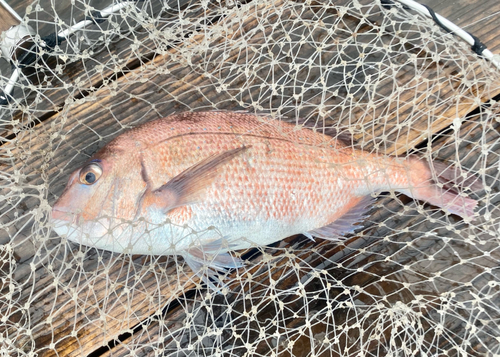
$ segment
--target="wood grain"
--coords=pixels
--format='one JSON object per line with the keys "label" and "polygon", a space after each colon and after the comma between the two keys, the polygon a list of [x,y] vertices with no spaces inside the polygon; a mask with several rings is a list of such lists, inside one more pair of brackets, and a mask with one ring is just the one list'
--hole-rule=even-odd
{"label": "wood grain", "polygon": [[[178,111],[198,109],[230,109],[244,105],[252,110],[252,98],[261,95],[260,78],[253,78],[254,89],[237,96],[238,88],[248,84],[248,79],[231,71],[230,64],[243,64],[246,59],[236,48],[224,61],[229,65],[218,67],[222,59],[216,56],[207,64],[205,52],[184,61],[180,49],[195,48],[205,41],[204,34],[192,34],[183,45],[170,48],[163,54],[158,54],[145,35],[140,38],[147,59],[143,64],[136,58],[120,63],[119,76],[110,68],[96,69],[97,62],[108,60],[109,53],[104,53],[94,62],[69,64],[61,82],[84,81],[81,87],[87,92],[72,97],[75,101],[67,103],[68,91],[60,87],[49,93],[31,114],[13,113],[12,118],[36,122],[32,129],[20,131],[10,144],[15,165],[2,162],[1,170],[12,175],[17,168],[28,175],[25,179],[31,185],[49,184],[48,203],[52,204],[62,190],[69,172],[78,167],[95,150],[133,125]],[[7,242],[10,238],[18,258],[15,279],[24,285],[17,297],[20,307],[30,300],[30,311],[20,309],[9,315],[13,322],[29,318],[33,337],[18,341],[25,347],[34,346],[43,356],[60,355],[76,356],[88,354],[156,313],[157,318],[125,342],[137,346],[151,340],[167,327],[174,331],[182,328],[182,322],[191,306],[204,298],[200,295],[187,299],[164,316],[157,310],[182,295],[175,287],[184,286],[188,292],[195,285],[189,281],[189,270],[182,274],[178,272],[177,262],[171,259],[161,260],[148,271],[148,259],[141,257],[123,257],[72,246],[70,252],[63,251],[55,234],[46,235],[48,242],[30,242],[27,238],[30,228],[22,223],[30,220],[32,211],[41,203],[36,197],[26,197],[7,212],[2,209],[2,220],[14,222],[8,232],[1,232],[0,239]],[[492,71],[487,64],[478,64],[469,80],[478,82],[464,89],[462,78],[457,74],[452,61],[444,60],[422,72],[430,78],[437,73],[446,79],[432,86],[432,93],[425,92],[426,83],[413,83],[423,88],[419,97],[413,98],[410,90],[392,94],[390,85],[381,89],[381,95],[394,96],[389,106],[368,112],[360,105],[349,113],[335,108],[336,98],[331,97],[332,110],[324,123],[342,128],[347,127],[351,116],[359,118],[353,128],[355,137],[365,149],[402,154],[416,147],[432,135],[446,129],[456,117],[464,117],[478,106],[477,97],[484,102],[499,93],[500,83],[483,81]],[[380,276],[391,276],[391,266],[384,265],[383,257],[392,256],[401,265],[418,260],[399,252],[402,248],[400,243],[373,244],[376,238],[412,225],[412,230],[444,229],[438,223],[430,225],[413,211],[403,212],[389,228],[376,228],[376,222],[384,222],[392,217],[389,210],[391,200],[387,198],[372,213],[372,224],[364,234],[366,240],[354,239],[343,246],[325,242],[313,243],[297,237],[286,240],[281,247],[295,243],[295,253],[311,266],[317,266],[326,258],[333,262],[324,268],[347,286],[366,286],[369,291],[380,289],[389,293],[398,289],[404,276],[391,278],[391,283],[374,283]],[[268,285],[271,277],[282,278],[280,288],[292,287],[298,282],[287,269],[285,257],[280,260],[283,250],[276,250],[271,274],[267,274],[268,265],[254,261],[255,282]],[[231,31],[231,40],[235,41],[258,24],[258,19],[250,19]],[[487,26],[494,31],[497,22],[489,21],[479,23],[478,30],[490,39],[492,49],[500,46],[498,37],[488,36]],[[301,112],[306,117],[315,117],[314,92],[307,99],[310,106]],[[125,40],[115,45],[116,51],[128,59],[130,43]],[[234,75],[230,89],[219,90],[219,80]],[[112,352],[113,356],[130,355],[126,345],[118,345]],[[402,72],[394,79],[401,83],[412,83],[409,73]],[[419,118],[403,134],[397,124]],[[301,308],[300,301],[284,300],[290,311]],[[227,33],[209,41],[215,46],[227,40]],[[29,265],[42,257],[54,263],[39,263],[33,272]],[[65,259],[81,262],[81,267],[64,266]],[[450,154],[436,144],[431,148],[444,157]],[[411,48],[425,60],[427,48]],[[176,345],[174,340],[157,342],[175,350]],[[269,97],[270,106],[282,101],[283,97]],[[467,7],[472,13],[484,11],[484,6]],[[283,113],[290,115],[295,104],[292,100]],[[282,32],[265,33],[278,38],[287,32],[286,26]],[[354,274],[357,269],[371,264],[372,269]],[[332,292],[332,300],[337,296],[342,301],[341,292]],[[303,73],[301,79],[311,80],[310,73]],[[402,205],[397,202],[393,205],[395,211],[401,210]],[[374,138],[382,138],[380,147],[376,147]],[[426,241],[425,250],[438,240]],[[233,297],[242,296],[236,285]],[[401,235],[404,242],[416,237]],[[493,2],[485,5],[492,9],[499,5]],[[451,9],[440,2],[444,13]],[[98,274],[102,268],[110,269],[106,274]],[[291,327],[303,322],[298,320],[290,322]],[[358,251],[369,245],[365,255]],[[258,47],[259,40],[254,38],[253,46]],[[262,298],[258,289],[254,298]],[[336,269],[338,261],[345,268]],[[402,296],[392,294],[394,301]],[[481,131],[477,125],[470,130]],[[68,334],[75,328],[76,336]],[[60,283],[54,284],[56,276]]]}
{"label": "wood grain", "polygon": [[[75,56],[65,59],[58,55],[54,56],[46,56],[41,60],[42,66],[33,70],[30,65],[25,69],[26,75],[37,85],[38,91],[30,91],[23,85],[15,90],[14,97],[23,104],[30,107],[29,111],[12,110],[10,123],[0,126],[0,136],[5,137],[10,137],[25,126],[34,123],[39,123],[50,117],[64,108],[65,100],[69,97],[81,98],[92,94],[96,89],[113,81],[118,77],[143,64],[148,62],[160,52],[158,46],[165,48],[179,43],[180,39],[194,30],[186,25],[186,32],[178,34],[178,38],[170,41],[154,40],[150,34],[149,29],[136,25],[133,37],[127,36],[128,27],[120,29],[124,35],[111,36],[109,46],[93,46],[91,55]],[[36,26],[30,22],[32,26],[37,27],[38,33],[42,38],[49,35],[54,31],[54,27],[49,24],[54,20],[55,13],[68,26],[73,23],[73,19],[79,21],[85,18],[86,14],[83,9],[77,9],[67,2],[60,2],[54,3],[48,0],[41,0],[40,5],[46,11],[36,12],[30,18],[36,19]],[[147,7],[146,12],[154,14],[158,20],[158,26],[163,27],[163,31],[167,31],[168,23],[175,23],[175,19],[181,11],[186,19],[194,19],[202,14],[210,19],[211,13],[210,8],[205,11],[201,6],[192,6],[188,0],[182,1],[173,0],[166,2],[152,2],[152,7]],[[97,10],[105,8],[112,1],[95,1],[90,4]],[[13,4],[23,15],[26,1]],[[3,61],[2,73],[10,73],[10,66]],[[105,28],[109,24],[105,22],[100,26]],[[75,39],[71,37],[68,41],[74,43]],[[129,19],[128,24],[133,25],[133,20]],[[169,9],[165,13],[162,6]],[[84,42],[81,51],[86,47]],[[142,2],[137,2],[139,7]]]}
{"label": "wood grain", "polygon": [[[401,205],[388,197],[379,201],[363,231],[358,236],[339,244],[322,240],[315,243],[304,238],[292,237],[283,241],[277,249],[266,249],[268,263],[263,263],[262,255],[252,262],[255,266],[245,270],[241,278],[237,272],[230,277],[238,281],[247,274],[252,274],[252,291],[249,285],[231,284],[231,296],[224,298],[232,302],[232,319],[237,322],[239,317],[257,309],[254,317],[261,326],[278,314],[288,321],[286,341],[295,341],[293,356],[308,356],[311,351],[310,340],[312,335],[289,331],[304,326],[306,311],[325,311],[324,319],[335,319],[337,327],[347,325],[352,310],[342,305],[350,297],[345,295],[346,289],[352,293],[359,291],[355,297],[367,306],[374,306],[381,303],[388,309],[399,303],[411,305],[419,295],[425,297],[425,307],[415,311],[422,314],[420,321],[433,321],[432,315],[439,309],[440,299],[445,293],[467,294],[460,288],[475,280],[478,290],[488,285],[489,271],[497,266],[500,254],[496,248],[495,232],[486,235],[482,229],[477,229],[475,237],[484,243],[479,250],[466,243],[460,233],[447,230],[438,220],[431,224],[428,218],[412,214],[411,209],[392,216],[391,210],[400,211]],[[149,346],[140,351],[151,356],[160,351],[187,351],[187,343],[180,346],[174,336],[187,333],[179,322],[185,320],[189,311],[203,303],[205,297],[201,296],[189,304],[179,306],[146,326],[104,356],[128,356],[128,346]],[[291,267],[297,262],[300,266],[301,278],[313,272],[309,267],[320,267],[326,280],[338,279],[327,299],[307,300],[297,299],[294,294],[286,294],[281,298],[273,297],[269,292],[284,289],[298,289],[298,278]],[[491,129],[484,133],[482,122],[500,114],[500,104],[472,117],[461,129],[463,137],[473,141],[482,137],[487,145],[492,145],[492,151],[500,149],[499,123],[494,124]],[[463,333],[466,329],[464,320],[446,317],[444,327],[455,334],[457,345],[461,343]],[[383,307],[372,311],[369,320],[359,315],[355,321],[361,321],[365,336],[375,332],[373,324],[385,312]],[[244,339],[235,339],[233,334],[227,333],[220,345],[235,353],[245,353]],[[266,355],[273,350],[289,355],[284,349],[269,349],[273,345],[274,331],[268,331],[267,339],[263,339],[255,353]],[[335,333],[330,326],[322,324],[320,316],[312,320],[314,335],[335,337]],[[451,138],[440,138],[434,145],[435,151],[452,154],[454,147],[449,145]],[[479,343],[468,350],[470,354],[484,354],[486,345],[492,348],[496,345],[494,339],[485,339],[483,344]],[[343,354],[347,346],[345,341],[329,344],[327,356]],[[379,347],[378,341],[389,341],[392,330],[387,326],[383,333],[373,344],[374,355]],[[160,335],[165,326],[175,326],[169,339],[156,340],[150,337]],[[499,174],[493,166],[499,159],[498,154],[488,157],[486,167],[491,167],[489,175],[493,176]],[[436,337],[434,330],[435,326],[426,325],[425,341],[431,345]],[[308,284],[306,290],[324,292],[324,285],[315,286],[314,280]],[[355,327],[349,337],[355,341],[360,336]],[[392,236],[394,232],[404,232],[405,227],[412,227],[412,232]],[[464,141],[461,150],[464,161],[468,144]],[[483,251],[495,252],[490,258],[484,260]],[[275,290],[269,289],[272,279],[278,282]],[[328,304],[334,304],[333,312],[326,314]],[[500,193],[500,186],[497,180],[492,189]],[[231,332],[250,333],[243,328],[241,331],[232,327]],[[445,245],[442,239],[443,235],[450,239]],[[424,238],[421,232],[434,232]],[[253,342],[252,335],[247,335],[248,341]],[[352,352],[356,353],[356,348],[350,345]],[[195,343],[194,350],[202,347]],[[384,226],[379,226],[377,222],[385,222]],[[474,165],[482,165],[477,160]],[[499,202],[492,202],[492,207]]]}

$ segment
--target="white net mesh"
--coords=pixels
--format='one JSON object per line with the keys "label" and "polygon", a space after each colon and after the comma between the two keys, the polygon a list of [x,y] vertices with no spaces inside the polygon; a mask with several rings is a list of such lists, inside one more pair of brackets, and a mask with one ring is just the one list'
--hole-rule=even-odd
{"label": "white net mesh", "polygon": [[[1,109],[2,146],[1,151],[0,260],[0,351],[7,356],[129,356],[289,355],[294,356],[491,356],[500,354],[499,190],[500,106],[495,100],[500,92],[500,71],[471,52],[469,47],[425,18],[397,4],[383,6],[377,1],[296,2],[288,1],[211,2],[145,0],[125,8],[101,22],[82,29],[24,71],[9,104]],[[133,126],[181,111],[246,110],[331,133],[332,129],[352,135],[354,149],[405,158],[411,154],[448,163],[476,173],[485,188],[477,193],[460,187],[459,192],[478,200],[478,219],[469,223],[438,208],[394,192],[380,193],[360,230],[338,242],[318,239],[314,242],[299,234],[275,244],[232,253],[245,259],[245,267],[228,271],[224,280],[228,287],[218,294],[205,287],[181,257],[119,254],[69,242],[52,231],[49,219],[51,207],[62,192],[71,172],[82,165],[96,150]],[[69,4],[40,0],[27,7],[25,20],[38,34],[35,43],[53,32],[59,32],[108,4],[76,0]],[[3,88],[10,74],[8,65],[2,63]]]}

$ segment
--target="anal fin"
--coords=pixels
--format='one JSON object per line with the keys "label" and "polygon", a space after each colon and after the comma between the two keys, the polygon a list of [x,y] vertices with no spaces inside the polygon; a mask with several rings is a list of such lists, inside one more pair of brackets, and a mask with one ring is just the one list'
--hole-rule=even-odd
{"label": "anal fin", "polygon": [[313,236],[310,232],[303,232],[302,234],[314,242],[315,240]]}
{"label": "anal fin", "polygon": [[220,281],[219,274],[226,274],[229,269],[236,269],[244,266],[244,262],[239,258],[232,256],[230,253],[222,251],[222,239],[208,243],[206,246],[194,246],[188,249],[182,254],[186,262],[196,275],[200,277],[213,291],[220,292],[220,287],[225,287],[224,283]]}
{"label": "anal fin", "polygon": [[330,240],[337,240],[345,235],[345,234],[352,233],[357,229],[363,227],[357,224],[364,220],[368,211],[373,203],[373,198],[370,196],[365,196],[352,206],[344,215],[327,225],[305,233],[303,234],[310,238],[313,236]]}

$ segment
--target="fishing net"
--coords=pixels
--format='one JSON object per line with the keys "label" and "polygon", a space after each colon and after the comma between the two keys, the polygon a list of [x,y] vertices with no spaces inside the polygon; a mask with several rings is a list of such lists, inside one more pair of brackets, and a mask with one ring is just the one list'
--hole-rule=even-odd
{"label": "fishing net", "polygon": [[[1,87],[6,86],[12,69],[23,68],[9,102],[0,108],[2,139],[0,162],[0,351],[2,356],[278,356],[492,356],[500,354],[500,253],[499,246],[500,156],[500,72],[494,65],[475,54],[468,45],[442,29],[435,22],[393,1],[190,1],[148,0],[130,3],[104,19],[97,11],[107,5],[98,1],[75,0],[70,3],[41,0],[16,8],[34,30],[34,63],[2,63]],[[472,222],[396,192],[380,192],[359,230],[338,242],[295,235],[272,245],[233,252],[245,261],[244,267],[227,271],[221,279],[227,285],[218,292],[206,287],[180,257],[118,254],[73,243],[53,232],[49,220],[51,206],[61,194],[70,174],[110,140],[138,124],[182,111],[240,110],[257,113],[329,134],[349,134],[356,149],[404,158],[410,154],[455,165],[461,176],[473,171],[485,188],[479,191],[457,186],[457,192],[478,200],[477,217]],[[90,23],[65,40],[52,36],[87,18]],[[494,17],[486,17],[481,26],[493,25]],[[482,40],[494,41],[494,34]]]}

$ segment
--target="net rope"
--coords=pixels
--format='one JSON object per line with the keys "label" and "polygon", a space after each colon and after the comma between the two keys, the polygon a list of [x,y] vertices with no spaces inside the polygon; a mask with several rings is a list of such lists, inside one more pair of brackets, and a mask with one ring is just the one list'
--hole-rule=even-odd
{"label": "net rope", "polygon": [[[39,53],[39,62],[25,66],[10,103],[0,109],[1,146],[0,158],[0,355],[7,356],[278,356],[500,356],[500,210],[500,119],[500,71],[471,51],[470,46],[442,30],[433,21],[398,4],[373,1],[173,1],[146,0],[134,3],[103,21],[92,24],[55,46],[52,54]],[[413,155],[456,165],[461,173],[474,172],[485,188],[477,193],[460,186],[454,189],[479,201],[477,219],[469,223],[436,207],[391,191],[378,194],[360,230],[338,242],[296,235],[272,245],[232,253],[245,260],[245,267],[229,270],[222,279],[227,284],[219,294],[206,287],[180,257],[118,254],[70,242],[53,231],[49,221],[51,207],[61,194],[70,174],[114,137],[141,123],[183,111],[240,110],[258,113],[331,135],[350,134],[353,148],[403,158]],[[77,0],[68,5],[41,0],[27,6],[24,21],[36,31],[35,44],[51,33],[61,32],[105,5]],[[4,88],[10,75],[10,65],[2,62],[0,84]]]}

